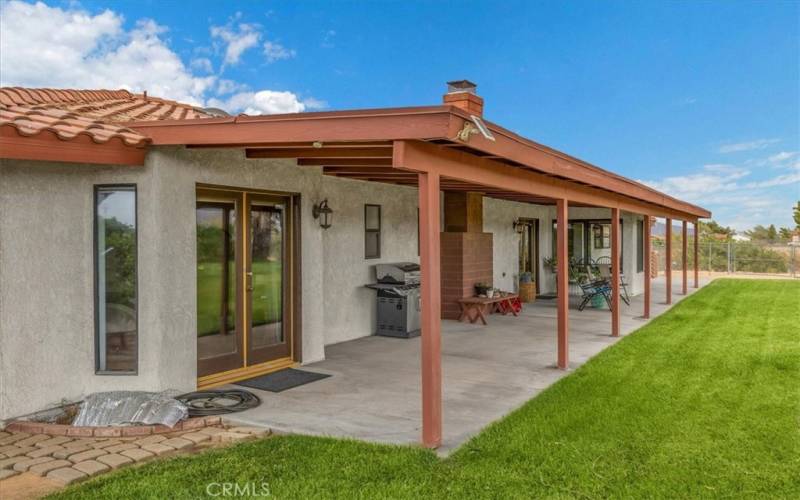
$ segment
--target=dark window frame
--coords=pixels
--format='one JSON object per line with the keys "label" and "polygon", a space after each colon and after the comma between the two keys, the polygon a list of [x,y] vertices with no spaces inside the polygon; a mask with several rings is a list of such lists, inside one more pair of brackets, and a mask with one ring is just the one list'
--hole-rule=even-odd
{"label": "dark window frame", "polygon": [[[611,249],[611,224],[599,223],[592,223],[590,226],[592,231],[593,249]],[[599,228],[599,231],[595,230]]]}
{"label": "dark window frame", "polygon": [[[382,209],[381,205],[375,204],[364,204],[364,219],[365,241],[364,254],[366,259],[381,259],[382,241]],[[371,208],[377,208],[378,212],[378,225],[377,229],[370,229],[367,224],[368,218],[368,210]],[[368,239],[370,234],[377,234],[377,254],[370,254],[368,251]]]}
{"label": "dark window frame", "polygon": [[[139,261],[138,236],[139,229],[138,220],[138,185],[133,183],[125,184],[94,184],[93,189],[93,235],[92,242],[93,270],[94,340],[95,364],[95,375],[128,376],[137,376],[139,364],[139,328],[140,324],[139,317],[139,271],[138,267]],[[136,347],[134,354],[134,370],[100,370],[99,315],[99,300],[98,245],[98,195],[101,190],[111,190],[109,189],[132,190],[134,195],[134,245],[136,256],[134,263],[134,271],[135,291]]]}
{"label": "dark window frame", "polygon": [[[582,224],[584,233],[591,230],[591,224],[611,224],[611,219],[594,218],[582,219],[568,219],[568,224]],[[620,216],[620,265],[624,270],[626,255],[624,249],[624,219]],[[550,219],[552,230],[552,244],[551,246],[552,256],[555,257],[557,253],[557,240],[556,236],[557,224],[557,219]],[[592,237],[584,238],[583,251],[587,257],[590,253],[590,247],[592,244],[593,234]],[[572,245],[568,245],[568,250],[572,250]]]}

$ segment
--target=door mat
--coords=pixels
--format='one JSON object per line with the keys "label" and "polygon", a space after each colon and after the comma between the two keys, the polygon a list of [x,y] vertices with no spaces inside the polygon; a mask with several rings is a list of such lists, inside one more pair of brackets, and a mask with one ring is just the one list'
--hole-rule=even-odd
{"label": "door mat", "polygon": [[301,370],[290,368],[238,382],[234,385],[274,392],[280,392],[326,378],[332,375]]}
{"label": "door mat", "polygon": [[556,294],[549,293],[547,294],[541,294],[536,297],[538,299],[550,300],[558,298]]}

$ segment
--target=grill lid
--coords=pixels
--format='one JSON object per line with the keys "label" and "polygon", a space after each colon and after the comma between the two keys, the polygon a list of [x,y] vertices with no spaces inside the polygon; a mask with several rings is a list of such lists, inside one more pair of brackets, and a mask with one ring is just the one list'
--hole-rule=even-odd
{"label": "grill lid", "polygon": [[401,263],[377,264],[375,266],[376,278],[379,283],[393,283],[397,284],[410,283],[418,283],[420,279],[420,265],[415,263],[407,262],[399,262]]}

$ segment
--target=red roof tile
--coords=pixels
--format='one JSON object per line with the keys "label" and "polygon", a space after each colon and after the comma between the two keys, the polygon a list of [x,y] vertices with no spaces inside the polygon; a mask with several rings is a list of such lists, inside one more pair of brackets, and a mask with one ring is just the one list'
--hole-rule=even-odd
{"label": "red roof tile", "polygon": [[[190,120],[208,118],[214,116],[191,105],[122,90],[77,90],[63,89],[6,87],[0,89],[0,141],[4,145],[0,157],[24,159],[57,159],[61,161],[85,161],[91,163],[102,163],[118,157],[119,161],[143,161],[145,148],[151,141],[146,135],[125,126],[127,122],[135,122],[165,120]],[[118,156],[103,156],[98,149],[79,149],[84,152],[80,156],[74,146],[68,155],[63,148],[58,149],[58,140],[71,142],[71,147],[80,143],[89,148],[92,144],[103,145],[104,151],[114,150]],[[56,141],[53,145],[44,148],[39,144],[43,141]],[[8,130],[15,130],[16,134],[7,134]],[[136,154],[129,148],[136,148]]]}
{"label": "red roof tile", "polygon": [[46,108],[19,106],[0,106],[0,126],[9,126],[15,128],[18,134],[25,137],[35,136],[44,131],[52,132],[61,140],[69,141],[80,134],[84,134],[91,138],[95,143],[104,143],[114,138],[118,138],[127,146],[141,147],[149,143],[150,139],[146,136],[126,127],[85,117],[76,113],[53,108]]}
{"label": "red roof tile", "polygon": [[148,121],[170,119],[186,120],[191,119],[208,118],[214,116],[194,106],[169,100],[138,94],[133,94],[126,90],[98,90],[42,89],[32,89],[16,87],[0,87],[0,107],[23,106],[39,108],[54,108],[77,113],[85,117],[108,122]]}

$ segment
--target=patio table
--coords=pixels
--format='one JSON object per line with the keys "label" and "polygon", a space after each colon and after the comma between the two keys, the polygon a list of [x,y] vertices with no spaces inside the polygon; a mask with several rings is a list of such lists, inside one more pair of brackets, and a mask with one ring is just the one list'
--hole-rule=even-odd
{"label": "patio table", "polygon": [[510,293],[503,295],[490,298],[486,297],[470,297],[459,299],[459,305],[461,309],[461,315],[458,320],[463,322],[466,318],[472,323],[476,323],[479,319],[483,325],[488,325],[484,313],[488,308],[490,314],[496,312],[506,315],[510,312],[515,316],[519,316],[513,305],[513,301],[519,297],[518,294]]}

